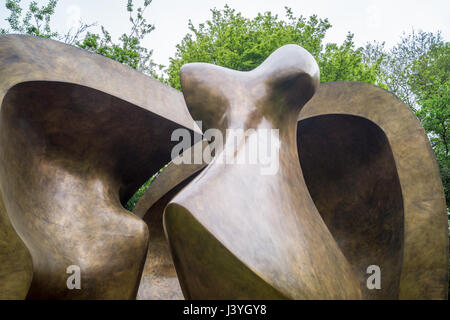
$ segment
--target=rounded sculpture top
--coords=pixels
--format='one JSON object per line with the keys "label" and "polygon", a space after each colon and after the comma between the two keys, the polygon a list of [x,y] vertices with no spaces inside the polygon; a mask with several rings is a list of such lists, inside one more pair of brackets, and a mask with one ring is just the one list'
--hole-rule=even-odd
{"label": "rounded sculpture top", "polygon": [[204,128],[225,128],[231,126],[240,126],[244,123],[248,123],[248,115],[275,119],[286,116],[296,118],[296,115],[306,103],[314,94],[319,86],[320,76],[319,68],[316,61],[310,53],[298,45],[290,44],[277,49],[259,66],[252,71],[244,72],[204,63],[192,63],[184,65],[181,69],[180,78],[184,96],[188,107],[194,118],[203,120]]}

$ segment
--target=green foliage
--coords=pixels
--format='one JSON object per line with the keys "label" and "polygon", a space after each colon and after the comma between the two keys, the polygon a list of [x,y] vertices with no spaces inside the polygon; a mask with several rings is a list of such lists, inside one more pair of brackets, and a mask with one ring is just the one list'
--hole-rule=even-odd
{"label": "green foliage", "polygon": [[430,48],[437,44],[442,43],[442,38],[439,32],[435,33],[420,31],[417,32],[413,30],[410,34],[403,34],[399,42],[391,49],[387,52],[384,52],[384,44],[380,44],[376,42],[367,45],[366,49],[371,52],[372,55],[377,56],[383,55],[381,66],[383,81],[386,85],[388,90],[395,94],[415,111],[419,107],[417,104],[417,97],[411,85],[410,79],[413,73],[413,68],[416,60],[423,56]]}
{"label": "green foliage", "polygon": [[416,96],[420,108],[417,109],[416,113],[428,134],[440,168],[441,175],[443,182],[448,206],[450,206],[450,57],[450,42],[433,44],[429,50],[413,62],[412,73],[409,79],[409,83],[412,90]]}
{"label": "green foliage", "polygon": [[206,62],[242,71],[250,70],[258,66],[275,50],[284,44],[293,43],[298,43],[315,56],[318,56],[322,49],[322,43],[326,30],[331,27],[327,19],[323,20],[313,16],[308,19],[301,16],[296,19],[290,9],[286,8],[286,21],[280,19],[269,12],[259,14],[253,19],[248,19],[226,5],[223,10],[211,9],[212,19],[205,22],[196,27],[189,21],[189,32],[178,46],[175,58],[171,58],[168,70],[168,82],[172,86],[180,90],[179,72],[182,65],[191,62]]}
{"label": "green foliage", "polygon": [[180,89],[179,71],[182,65],[192,62],[206,62],[242,71],[251,70],[263,62],[273,51],[286,44],[298,44],[310,52],[318,61],[321,68],[322,82],[329,81],[346,80],[378,83],[381,57],[371,65],[364,62],[364,48],[355,48],[352,34],[349,34],[342,45],[328,44],[324,47],[323,42],[326,32],[331,26],[327,19],[320,19],[314,15],[307,18],[301,16],[295,17],[291,9],[286,8],[285,21],[269,12],[258,14],[254,19],[248,19],[226,5],[223,10],[211,9],[212,18],[196,27],[190,21],[188,27],[190,31],[177,46],[175,57],[171,59],[168,71],[168,81],[171,86]]}
{"label": "green foliage", "polygon": [[381,63],[384,57],[384,54],[379,56],[375,60],[369,61],[365,55],[366,51],[362,48],[355,48],[353,40],[354,35],[349,32],[343,44],[339,46],[334,43],[327,44],[323,53],[320,54],[318,62],[321,72],[321,82],[338,81],[358,81],[370,83],[385,87],[382,81],[382,74],[380,68]]}
{"label": "green foliage", "polygon": [[57,0],[51,0],[45,5],[39,7],[37,1],[31,1],[28,10],[22,19],[22,9],[20,5],[21,0],[7,0],[5,6],[10,12],[10,16],[6,19],[11,27],[11,30],[1,29],[1,33],[7,33],[14,32],[21,33],[48,38],[54,38],[58,36],[58,33],[51,31],[50,24],[51,17],[54,13],[57,4]]}
{"label": "green foliage", "polygon": [[156,177],[163,172],[167,165],[162,168],[147,181],[142,185],[128,201],[125,206],[125,210],[126,209],[132,212],[134,209],[137,203],[144,194]]}
{"label": "green foliage", "polygon": [[144,0],[144,8],[138,7],[135,13],[132,0],[128,0],[127,5],[127,10],[129,14],[129,20],[131,24],[131,29],[129,34],[123,33],[117,42],[113,41],[109,32],[102,26],[101,29],[101,34],[92,33],[88,32],[86,36],[82,41],[78,41],[76,45],[82,48],[99,54],[117,61],[154,77],[159,78],[155,70],[156,67],[162,68],[162,66],[157,66],[151,58],[152,54],[152,50],[147,49],[141,45],[142,39],[154,30],[154,25],[148,23],[144,17],[144,12],[150,4],[152,0]]}
{"label": "green foliage", "polygon": [[[133,0],[128,0],[126,7],[131,25],[129,34],[125,33],[120,37],[118,42],[114,42],[109,32],[102,25],[100,34],[88,32],[83,33],[96,24],[88,24],[81,22],[76,30],[69,30],[65,35],[60,35],[56,32],[52,31],[50,24],[51,18],[55,11],[57,0],[49,0],[47,4],[39,8],[36,1],[32,1],[25,16],[22,17],[22,13],[21,0],[7,0],[5,6],[10,12],[10,16],[6,19],[11,29],[0,28],[0,33],[22,33],[42,37],[56,39],[102,55],[117,61],[161,80],[161,77],[157,75],[155,69],[157,65],[151,59],[152,51],[145,48],[141,45],[141,41],[150,33],[154,30],[154,26],[148,23],[144,17],[144,12],[151,3],[151,0],[144,0],[143,7],[138,7],[135,11]],[[135,205],[156,176],[156,174],[146,182],[127,203],[126,208],[132,211]],[[83,41],[78,39],[84,35]],[[160,70],[162,66],[158,66]]]}

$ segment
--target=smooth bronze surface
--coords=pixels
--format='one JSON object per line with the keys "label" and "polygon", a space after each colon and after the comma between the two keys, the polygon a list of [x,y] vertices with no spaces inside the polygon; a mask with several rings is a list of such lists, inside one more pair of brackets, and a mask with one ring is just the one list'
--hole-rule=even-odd
{"label": "smooth bronze surface", "polygon": [[[353,268],[360,281],[363,297],[369,299],[397,299],[398,295],[402,261],[404,225],[402,194],[391,150],[384,134],[375,124],[362,118],[344,115],[327,114],[322,116],[305,119],[299,122],[298,137],[298,145],[301,165],[309,191],[319,212],[350,263],[354,263]],[[369,265],[378,265],[381,269],[382,288],[378,290],[368,290],[366,283],[368,276],[366,270]]]}
{"label": "smooth bronze surface", "polygon": [[[9,35],[0,37],[0,189],[5,210],[1,210],[3,220],[9,219],[31,254],[33,269],[25,269],[30,266],[28,255],[21,250],[9,254],[2,245],[1,257],[8,260],[20,258],[22,262],[2,263],[0,275],[7,275],[0,283],[2,293],[14,290],[14,297],[42,298],[133,299],[136,295],[147,251],[148,231],[145,222],[124,209],[122,205],[144,181],[170,160],[170,151],[174,144],[170,138],[174,129],[184,128],[201,133],[190,116],[179,92],[112,60],[53,41],[34,37]],[[69,276],[65,271],[71,264],[81,267],[81,290],[68,290],[66,281]],[[3,238],[18,248],[22,248],[11,227],[6,223],[1,225]]]}
{"label": "smooth bronze surface", "polygon": [[[309,90],[306,85],[303,91],[293,68],[288,72],[282,67],[297,60],[284,47],[270,57],[262,67],[266,72],[241,73],[203,64],[194,64],[183,67],[181,76],[183,91],[190,111],[196,120],[203,120],[207,128],[240,128],[271,127],[280,129],[280,171],[277,176],[264,178],[251,166],[224,166],[213,163],[173,199],[167,208],[165,218],[166,228],[183,291],[187,298],[345,298],[380,299],[446,299],[448,280],[448,244],[445,199],[437,165],[425,131],[409,108],[393,95],[384,90],[368,84],[347,82],[323,84],[312,100],[301,110],[297,127],[297,148],[302,170],[300,174],[294,160],[290,121],[295,113],[288,103],[301,107],[306,99],[300,95]],[[370,290],[367,286],[367,268],[372,265],[381,267],[381,289]],[[328,236],[328,230],[346,259],[341,260],[332,241],[319,240],[319,235]],[[337,284],[323,274],[332,274],[343,281]],[[327,227],[323,231],[316,207]],[[241,137],[241,147],[236,156],[244,149],[245,137]],[[304,232],[294,241],[297,229]],[[274,61],[272,74],[266,71]],[[360,282],[356,290],[353,276]],[[308,230],[315,230],[309,237]],[[323,246],[327,248],[316,254]]]}
{"label": "smooth bronze surface", "polygon": [[[278,299],[282,298],[305,299],[361,299],[361,292],[358,280],[311,199],[300,168],[296,142],[297,120],[300,110],[313,95],[319,84],[319,69],[313,57],[306,50],[294,45],[288,45],[277,50],[259,67],[249,72],[240,72],[202,63],[184,65],[181,71],[181,82],[186,102],[195,120],[203,120],[204,128],[239,129],[279,129],[278,149],[279,153],[279,169],[274,175],[262,175],[259,164],[224,165],[213,162],[207,167],[169,203],[165,211],[164,220],[166,232],[182,289],[186,299]],[[233,155],[236,159],[245,149],[245,143],[253,140],[243,134],[238,137],[238,149]],[[226,140],[224,150],[235,142]]]}
{"label": "smooth bronze surface", "polygon": [[0,281],[0,300],[11,299],[22,299],[26,296],[32,277],[32,264],[31,257],[28,251],[22,241],[17,235],[12,226],[7,215],[0,194]]}
{"label": "smooth bronze surface", "polygon": [[[369,84],[348,82],[322,84],[316,95],[302,110],[299,117],[298,134],[299,157],[309,191],[325,222],[360,280],[364,299],[446,299],[448,292],[448,242],[445,198],[437,164],[427,136],[419,121],[406,105],[389,92]],[[367,275],[365,267],[372,264],[379,265],[381,269],[382,290],[368,290],[366,284]]]}

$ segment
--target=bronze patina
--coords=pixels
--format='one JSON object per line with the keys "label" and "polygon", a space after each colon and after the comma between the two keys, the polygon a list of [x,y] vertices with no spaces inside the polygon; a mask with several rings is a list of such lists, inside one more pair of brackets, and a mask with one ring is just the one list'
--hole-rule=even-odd
{"label": "bronze patina", "polygon": [[[1,36],[0,41],[0,187],[4,208],[1,221],[11,221],[15,233],[7,222],[1,225],[7,243],[1,253],[1,274],[11,273],[0,284],[0,294],[5,298],[103,299],[132,299],[136,296],[147,251],[149,234],[145,222],[122,207],[140,185],[169,161],[172,147],[171,134],[178,127],[201,133],[188,113],[181,93],[119,63],[55,41],[27,36]],[[81,290],[68,290],[66,268],[74,264],[81,268]],[[31,254],[32,263],[17,237],[16,232]]]}
{"label": "bronze patina", "polygon": [[[182,93],[117,62],[52,40],[20,35],[2,35],[0,43],[0,299],[410,299],[446,299],[448,278],[448,242],[445,199],[437,165],[427,135],[410,109],[392,94],[370,84],[347,82],[319,84],[319,70],[316,62],[306,50],[293,44],[281,47],[255,70],[241,72],[203,63],[186,64],[181,71]],[[203,134],[193,119],[202,121],[203,129],[219,129],[225,138],[224,150],[215,153],[211,162],[180,163],[170,158],[176,142],[170,138],[175,129],[184,129],[197,138]],[[251,146],[270,144],[278,154],[276,170],[263,175],[266,163],[222,163],[218,160],[225,154],[236,160]],[[122,207],[136,190],[164,165],[166,169],[157,176],[131,213]],[[81,267],[81,290],[70,290],[67,286],[67,267],[72,265]],[[381,268],[381,289],[371,290],[367,287],[367,267],[375,264]],[[255,138],[262,132],[277,132],[262,142]],[[209,150],[208,141],[196,142],[201,150]],[[234,130],[239,133],[230,139],[229,131]]]}

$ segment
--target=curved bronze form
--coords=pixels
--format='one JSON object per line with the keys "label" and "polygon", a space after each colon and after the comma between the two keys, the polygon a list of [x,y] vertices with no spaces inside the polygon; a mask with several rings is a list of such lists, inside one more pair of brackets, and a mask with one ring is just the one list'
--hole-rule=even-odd
{"label": "curved bronze form", "polygon": [[[173,129],[184,128],[200,133],[188,112],[179,92],[116,62],[54,41],[26,36],[2,36],[0,48],[0,91],[1,95],[0,126],[0,182],[3,204],[15,230],[31,253],[33,268],[33,275],[27,298],[95,298],[99,299],[132,298],[136,295],[147,251],[148,229],[143,221],[124,209],[122,205],[145,180],[170,160],[170,151],[174,144],[170,139]],[[68,290],[66,283],[68,276],[66,270],[71,264],[81,267],[82,290]],[[14,297],[24,296],[27,284],[16,285],[13,280],[12,284],[1,282],[2,286],[18,288]],[[2,225],[9,233],[11,227]]]}
{"label": "curved bronze form", "polygon": [[[245,74],[203,64],[194,64],[183,67],[181,76],[184,95],[191,113],[210,127],[225,128],[255,128],[268,127],[280,129],[280,170],[275,177],[263,177],[250,166],[224,166],[213,163],[169,203],[165,215],[166,230],[184,294],[188,298],[282,298],[321,299],[336,298],[393,299],[445,299],[447,295],[447,272],[448,246],[445,200],[436,162],[425,132],[408,107],[390,93],[369,84],[344,82],[324,84],[314,98],[302,109],[298,118],[296,147],[292,120],[309,97],[314,77],[311,71],[314,62],[299,50],[288,46],[278,50],[259,68]],[[367,286],[367,268],[372,265],[380,266],[382,274],[381,290],[369,290]],[[241,136],[241,147],[236,154],[244,149],[246,137]],[[340,283],[328,278],[325,273],[340,278]],[[335,250],[342,252],[346,259],[341,258]],[[301,172],[297,166],[296,160],[300,159]],[[325,231],[321,224],[322,218],[326,225]],[[292,149],[298,149],[298,157]]]}
{"label": "curved bronze form", "polygon": [[[448,291],[448,242],[445,198],[437,164],[427,136],[419,121],[407,106],[392,94],[380,88],[364,83],[339,82],[322,84],[316,95],[300,112],[297,135],[300,161],[310,193],[325,222],[360,280],[364,299],[446,299]],[[367,276],[366,267],[372,264],[380,265],[382,275],[382,290],[368,290],[366,283]]]}
{"label": "curved bronze form", "polygon": [[[137,299],[142,300],[159,299],[183,299],[183,296],[163,228],[163,216],[164,210],[169,201],[205,167],[206,163],[202,162],[198,164],[177,164],[172,160],[166,167],[162,173],[157,176],[136,205],[133,212],[139,217],[142,217],[147,224],[151,235],[149,242],[148,252],[141,281],[138,292]],[[208,147],[207,141],[201,141],[184,152],[189,153],[198,146],[203,150]],[[183,154],[178,157],[182,158]]]}
{"label": "curved bronze form", "polygon": [[[447,295],[447,275],[448,243],[445,200],[437,165],[425,132],[409,108],[390,93],[369,84],[345,82],[319,85],[319,68],[310,54],[296,45],[284,46],[273,53],[262,65],[250,72],[239,72],[203,63],[185,65],[181,72],[183,94],[114,61],[51,40],[26,36],[8,35],[0,39],[0,299],[153,299],[427,299],[445,299]],[[171,160],[172,132],[181,127],[197,138],[202,134],[190,114],[207,129],[219,128],[225,138],[225,150],[216,150],[212,163],[180,164]],[[239,163],[248,146],[265,146],[278,153],[276,171],[265,171],[267,163]],[[131,213],[122,207],[138,187],[168,162],[165,170],[157,177]],[[370,264],[381,267],[381,290],[370,290],[366,284]],[[81,267],[81,290],[69,290],[66,283],[70,265]],[[211,150],[206,141],[201,141],[192,149]],[[219,162],[226,153],[231,163]]]}

